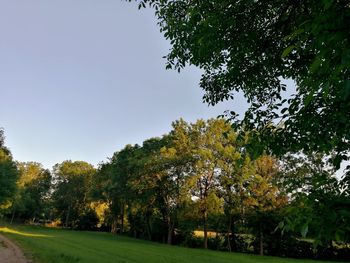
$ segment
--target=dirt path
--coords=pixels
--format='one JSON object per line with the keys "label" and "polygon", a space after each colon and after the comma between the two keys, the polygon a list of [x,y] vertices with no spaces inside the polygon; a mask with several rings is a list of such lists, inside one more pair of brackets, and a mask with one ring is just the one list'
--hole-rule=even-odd
{"label": "dirt path", "polygon": [[29,263],[33,262],[25,258],[23,253],[20,248],[16,245],[10,240],[4,236],[0,234],[0,263]]}

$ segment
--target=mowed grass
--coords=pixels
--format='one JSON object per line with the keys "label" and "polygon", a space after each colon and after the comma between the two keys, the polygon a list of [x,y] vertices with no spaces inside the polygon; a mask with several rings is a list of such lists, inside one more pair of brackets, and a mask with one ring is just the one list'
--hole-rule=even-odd
{"label": "mowed grass", "polygon": [[0,227],[0,233],[8,237],[21,246],[27,255],[34,259],[34,262],[47,263],[79,262],[88,263],[105,263],[110,262],[127,263],[136,262],[145,263],[149,262],[180,263],[184,262],[197,263],[229,263],[262,263],[266,262],[279,263],[300,263],[307,262],[311,263],[317,261],[306,260],[287,259],[283,258],[251,255],[236,253],[219,252],[200,249],[192,249],[174,246],[170,246],[106,233],[75,231],[38,227],[25,226],[18,226],[14,227]]}

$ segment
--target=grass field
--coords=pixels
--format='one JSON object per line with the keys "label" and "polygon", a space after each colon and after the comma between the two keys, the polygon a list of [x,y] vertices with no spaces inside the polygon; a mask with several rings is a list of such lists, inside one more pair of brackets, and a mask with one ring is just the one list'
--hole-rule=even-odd
{"label": "grass field", "polygon": [[266,262],[279,263],[290,263],[317,262],[310,260],[300,260],[279,258],[275,257],[259,256],[235,253],[208,251],[200,249],[192,249],[165,245],[114,235],[108,233],[88,232],[73,231],[57,229],[26,226],[17,226],[12,228],[0,227],[0,233],[5,235],[13,240],[22,247],[26,254],[34,259],[34,262],[47,263],[77,262],[90,263],[105,263],[110,262],[127,263],[138,262],[142,263],[153,262],[180,263],[184,262],[197,263],[207,263],[211,262],[220,263],[228,262],[241,263],[262,263]]}

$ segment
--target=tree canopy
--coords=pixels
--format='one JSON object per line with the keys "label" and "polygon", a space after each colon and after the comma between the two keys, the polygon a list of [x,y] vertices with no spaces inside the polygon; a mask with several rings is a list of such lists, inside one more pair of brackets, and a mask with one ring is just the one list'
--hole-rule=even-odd
{"label": "tree canopy", "polygon": [[[342,159],[346,159],[346,152],[349,148],[350,128],[350,8],[348,0],[315,0],[305,1],[291,0],[287,1],[275,0],[262,1],[212,0],[199,1],[181,0],[137,0],[140,7],[152,6],[155,10],[160,29],[172,45],[167,57],[167,68],[181,69],[190,63],[204,70],[199,84],[204,91],[204,101],[213,105],[221,101],[234,98],[236,92],[242,91],[250,106],[243,119],[244,128],[258,129],[260,138],[276,153],[301,150],[307,151],[338,152],[334,160],[338,166]],[[282,79],[292,79],[296,85],[296,90],[287,90]],[[270,125],[278,122],[284,123],[277,128]],[[232,117],[239,121],[235,113],[231,112]]]}
{"label": "tree canopy", "polygon": [[51,186],[51,175],[49,170],[43,168],[40,163],[32,162],[24,162],[22,163],[17,163],[17,167],[19,172],[17,183],[17,191],[16,195],[13,199],[12,212],[12,220],[17,213],[17,217],[25,219],[32,219],[33,221],[37,218],[39,218],[46,214],[46,209],[49,197],[49,193]]}
{"label": "tree canopy", "polygon": [[5,139],[3,130],[0,128],[0,187],[0,208],[3,204],[5,206],[9,199],[13,197],[16,191],[16,182],[18,174],[18,170],[16,164],[13,160],[10,150],[5,147],[4,142]]}
{"label": "tree canopy", "polygon": [[65,226],[80,227],[82,225],[80,221],[85,218],[79,218],[79,215],[90,214],[90,209],[88,205],[88,198],[90,191],[92,177],[96,172],[94,167],[89,163],[82,161],[74,161],[69,160],[56,164],[53,168],[53,179],[54,181],[52,198],[56,209],[56,213],[58,214]]}

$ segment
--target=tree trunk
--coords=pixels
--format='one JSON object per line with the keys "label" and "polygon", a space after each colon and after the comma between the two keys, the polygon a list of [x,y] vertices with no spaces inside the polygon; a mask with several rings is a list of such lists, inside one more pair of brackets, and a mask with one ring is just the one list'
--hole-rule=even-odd
{"label": "tree trunk", "polygon": [[123,233],[124,231],[124,210],[125,208],[123,203],[121,206],[121,227],[120,232]]}
{"label": "tree trunk", "polygon": [[262,226],[260,222],[260,255],[263,256],[264,254],[263,239],[263,235]]}
{"label": "tree trunk", "polygon": [[173,224],[172,226],[171,221],[168,225],[167,241],[167,244],[170,245],[172,244],[173,228]]}
{"label": "tree trunk", "polygon": [[152,241],[150,240],[152,240],[151,229],[150,223],[150,219],[149,215],[147,215],[146,220],[146,228],[148,240]]}
{"label": "tree trunk", "polygon": [[229,217],[227,231],[226,235],[227,241],[227,248],[230,253],[232,250],[231,246],[231,242],[230,235],[231,229],[232,219],[230,214]]}
{"label": "tree trunk", "polygon": [[203,216],[203,226],[204,238],[204,242],[203,246],[205,250],[206,249],[208,248],[208,244],[207,239],[208,241],[207,232],[207,211],[204,211]]}
{"label": "tree trunk", "polygon": [[232,217],[232,214],[231,216],[231,221],[232,219],[231,226],[231,243],[232,251],[237,251],[237,245],[235,233],[235,221]]}
{"label": "tree trunk", "polygon": [[232,221],[232,217],[233,216],[229,215],[229,220],[227,232],[227,237],[228,247],[228,251],[230,252],[232,251],[231,244],[230,234],[231,230]]}
{"label": "tree trunk", "polygon": [[68,227],[69,220],[70,214],[71,206],[68,206],[68,208],[65,221],[65,227]]}
{"label": "tree trunk", "polygon": [[167,241],[166,241],[168,245],[171,245],[172,244],[173,228],[174,228],[170,213],[169,211],[166,211],[166,214],[165,212],[163,216],[165,219],[165,223],[167,227]]}
{"label": "tree trunk", "polygon": [[11,219],[10,224],[12,224],[15,216],[16,209],[14,208],[13,210]]}
{"label": "tree trunk", "polygon": [[111,233],[117,234],[118,219],[118,215],[116,215],[112,223],[111,228]]}

